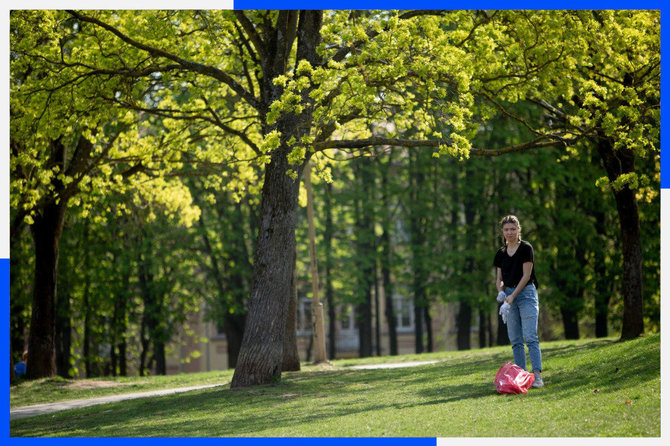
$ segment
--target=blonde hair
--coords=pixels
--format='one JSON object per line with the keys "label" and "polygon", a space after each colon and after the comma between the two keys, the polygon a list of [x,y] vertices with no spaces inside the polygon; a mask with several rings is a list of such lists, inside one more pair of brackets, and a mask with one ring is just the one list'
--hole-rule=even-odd
{"label": "blonde hair", "polygon": [[[500,224],[501,229],[505,224],[514,224],[519,229],[518,240],[519,241],[521,241],[521,226],[517,217],[513,215],[509,215],[504,217],[501,219]],[[503,235],[503,240],[504,246],[507,246],[507,241]]]}

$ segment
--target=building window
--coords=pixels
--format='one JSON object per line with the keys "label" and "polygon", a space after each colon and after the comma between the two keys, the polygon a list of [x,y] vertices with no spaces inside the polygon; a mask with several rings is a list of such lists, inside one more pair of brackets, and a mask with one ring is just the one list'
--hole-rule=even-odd
{"label": "building window", "polygon": [[394,295],[393,298],[394,311],[396,318],[396,327],[399,332],[409,332],[414,330],[414,308],[412,300],[406,296]]}

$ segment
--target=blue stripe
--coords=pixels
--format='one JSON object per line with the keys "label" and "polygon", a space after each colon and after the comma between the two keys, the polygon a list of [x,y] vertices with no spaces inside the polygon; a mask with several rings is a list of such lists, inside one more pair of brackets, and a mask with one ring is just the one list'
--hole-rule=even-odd
{"label": "blue stripe", "polygon": [[[668,126],[664,125],[668,122],[667,111],[665,111],[667,100],[663,101],[663,91],[668,89],[663,87],[668,83],[664,81],[664,76],[661,74],[661,158],[661,188],[670,188],[670,168],[668,165],[668,150],[669,152],[667,133],[664,129]],[[668,13],[661,12],[661,72],[666,73],[665,77],[667,77],[668,69],[667,56],[663,56],[668,46],[668,37],[669,33],[668,26]]]}
{"label": "blue stripe", "polygon": [[633,3],[629,0],[599,1],[573,1],[539,3],[535,0],[504,2],[490,0],[468,1],[460,0],[454,1],[420,0],[413,1],[401,0],[334,0],[328,1],[310,0],[283,0],[279,2],[275,0],[234,0],[232,6],[236,9],[303,9],[513,9],[639,9],[661,9],[662,2],[658,0],[641,1]]}
{"label": "blue stripe", "polygon": [[[224,438],[197,438],[198,445],[210,446],[222,444],[236,446],[284,445],[291,446],[339,446],[346,442],[347,446],[398,446],[402,445],[423,446],[435,446],[438,441],[434,438],[340,438],[335,437],[319,438]],[[188,438],[95,438],[96,446],[100,443],[117,444],[121,441],[125,444],[132,445],[133,442],[144,445],[154,442],[160,442],[162,446],[168,446],[186,444],[192,444],[193,439]],[[27,438],[12,438],[10,443],[42,444],[46,441],[49,445],[60,442],[73,446],[80,442],[82,446],[87,446],[91,443],[91,438],[51,438],[47,439]]]}
{"label": "blue stripe", "polygon": [[[9,329],[10,325],[9,310],[9,259],[0,259],[0,294],[3,298],[2,311],[3,315],[2,320],[6,321],[5,328],[2,332],[2,350],[0,354],[5,361],[9,361]],[[9,387],[4,387],[9,385],[10,376],[9,375],[9,364],[5,362],[6,366],[2,368],[2,379],[5,385],[1,386],[3,394],[3,399],[9,406]],[[9,410],[3,414],[4,421],[1,425],[1,429],[0,438],[5,438],[9,437]]]}

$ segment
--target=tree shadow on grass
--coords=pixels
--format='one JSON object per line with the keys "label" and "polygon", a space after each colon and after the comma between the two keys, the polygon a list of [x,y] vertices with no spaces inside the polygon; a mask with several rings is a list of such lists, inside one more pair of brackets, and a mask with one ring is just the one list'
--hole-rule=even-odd
{"label": "tree shadow on grass", "polygon": [[[11,436],[163,436],[186,437],[219,436],[261,436],[281,426],[291,433],[310,423],[328,422],[352,415],[361,416],[369,412],[453,403],[459,401],[476,400],[496,395],[493,379],[500,364],[509,359],[505,352],[482,358],[458,358],[430,365],[409,368],[369,370],[335,370],[286,375],[285,381],[278,385],[235,390],[225,389],[206,390],[189,393],[99,406],[25,420],[10,421]],[[581,345],[545,349],[546,355],[563,361],[575,357],[579,364],[548,372],[547,388],[542,389],[543,396],[559,399],[570,398],[577,392],[593,391],[587,386],[593,383],[614,390],[659,376],[660,366],[658,351],[642,352],[638,344],[632,343],[608,353],[607,345],[614,341],[597,341]],[[602,360],[586,367],[580,366],[588,361],[588,355],[600,348],[596,355]],[[397,393],[379,399],[379,390],[397,387]],[[295,399],[308,398],[304,403]],[[334,437],[342,434],[332,431]]]}

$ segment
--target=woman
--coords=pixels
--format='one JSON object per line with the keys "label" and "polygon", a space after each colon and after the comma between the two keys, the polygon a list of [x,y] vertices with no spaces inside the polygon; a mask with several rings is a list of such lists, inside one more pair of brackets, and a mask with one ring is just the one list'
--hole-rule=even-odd
{"label": "woman", "polygon": [[507,326],[509,338],[513,348],[514,362],[521,368],[526,369],[526,355],[524,342],[528,349],[535,380],[532,386],[538,388],[544,385],[541,377],[542,365],[542,360],[537,331],[539,308],[537,288],[537,282],[534,269],[534,253],[531,244],[520,239],[521,227],[517,217],[510,215],[503,218],[500,222],[503,234],[504,246],[495,254],[494,263],[497,269],[496,287],[499,291],[498,302],[504,302],[500,309],[500,313]]}

